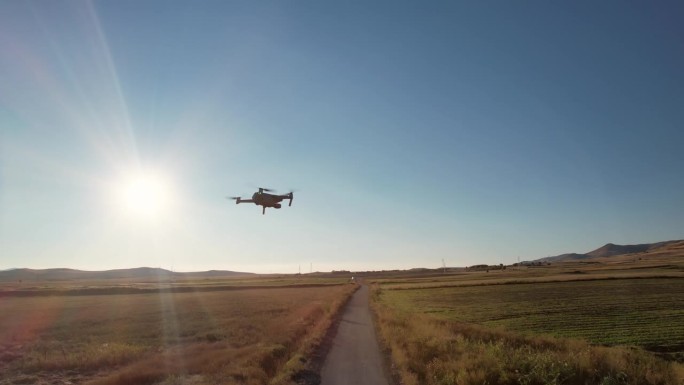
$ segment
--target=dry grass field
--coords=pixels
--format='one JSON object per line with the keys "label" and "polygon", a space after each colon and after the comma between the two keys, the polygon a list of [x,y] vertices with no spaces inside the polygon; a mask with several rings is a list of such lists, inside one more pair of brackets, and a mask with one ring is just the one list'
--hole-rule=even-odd
{"label": "dry grass field", "polygon": [[308,275],[304,276],[284,275],[258,275],[256,276],[222,277],[210,278],[180,278],[170,279],[166,277],[130,278],[124,278],[100,280],[78,279],[61,279],[57,280],[31,279],[25,279],[20,282],[16,281],[0,280],[0,296],[4,292],[22,292],[14,294],[31,295],[32,291],[41,296],[51,294],[72,294],[79,295],[85,292],[111,292],[120,291],[139,292],[164,290],[180,292],[199,291],[209,291],[233,289],[281,286],[309,286],[332,285],[347,283],[349,276],[324,276]]}
{"label": "dry grass field", "polygon": [[[93,290],[86,295],[70,295],[68,285],[59,284],[60,294],[54,294],[54,284],[47,284],[50,295],[13,296],[5,292],[0,297],[0,384],[66,384],[70,383],[111,384],[292,384],[292,376],[306,367],[308,358],[327,330],[333,316],[356,287],[352,285],[333,285],[317,280],[315,286],[302,285],[301,279],[290,280],[282,279],[277,282],[258,282],[258,288],[243,287],[239,290],[218,290],[178,292],[161,290],[131,294],[100,294]],[[112,293],[108,288],[101,293]]]}
{"label": "dry grass field", "polygon": [[375,279],[372,301],[383,341],[389,349],[403,384],[684,384],[684,371],[681,363],[684,351],[684,261],[678,255],[656,261],[624,258],[596,263],[568,263],[530,268],[524,267],[485,271],[452,271],[445,274],[416,274],[403,278],[399,275]]}

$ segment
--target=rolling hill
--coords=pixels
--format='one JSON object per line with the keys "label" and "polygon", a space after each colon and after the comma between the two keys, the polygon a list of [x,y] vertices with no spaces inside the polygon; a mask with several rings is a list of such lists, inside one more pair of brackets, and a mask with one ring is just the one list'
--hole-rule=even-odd
{"label": "rolling hill", "polygon": [[547,257],[536,260],[542,262],[554,262],[573,261],[597,258],[602,258],[618,256],[630,254],[647,253],[678,252],[684,255],[684,240],[674,240],[647,244],[625,245],[618,245],[609,243],[592,251],[583,254],[573,253],[562,254],[557,256]]}
{"label": "rolling hill", "polygon": [[87,271],[65,268],[35,269],[19,268],[0,271],[0,282],[15,281],[21,280],[32,281],[94,280],[115,279],[150,279],[167,280],[173,278],[207,278],[252,275],[252,273],[239,272],[223,270],[213,270],[201,272],[173,272],[165,269],[145,267],[109,270],[103,271]]}

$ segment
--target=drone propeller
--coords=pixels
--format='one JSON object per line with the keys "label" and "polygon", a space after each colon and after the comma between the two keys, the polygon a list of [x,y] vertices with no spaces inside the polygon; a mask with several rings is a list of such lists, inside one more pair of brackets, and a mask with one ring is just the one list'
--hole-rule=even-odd
{"label": "drone propeller", "polygon": [[236,204],[239,204],[241,201],[241,197],[233,197],[227,196],[226,199],[231,199],[236,201]]}
{"label": "drone propeller", "polygon": [[272,189],[259,187],[260,192],[261,191],[268,192],[273,192],[276,190]]}

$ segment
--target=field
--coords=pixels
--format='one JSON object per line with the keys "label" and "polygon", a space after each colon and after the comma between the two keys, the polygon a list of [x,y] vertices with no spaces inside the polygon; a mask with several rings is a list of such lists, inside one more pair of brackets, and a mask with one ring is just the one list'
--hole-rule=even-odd
{"label": "field", "polygon": [[[207,289],[174,291],[165,286],[156,290],[143,285],[150,291],[138,291],[133,294],[116,294],[112,287],[128,288],[121,282],[94,287],[80,283],[44,283],[48,295],[42,295],[34,285],[29,296],[15,295],[7,290],[0,295],[0,384],[54,384],[77,383],[102,384],[221,384],[284,384],[293,383],[292,377],[304,370],[328,328],[332,318],[354,289],[355,285],[338,285],[336,280],[328,281],[315,280],[311,286],[297,278],[290,281],[280,277],[276,282],[262,279],[252,281],[258,288],[249,288],[243,280],[236,283],[240,290],[231,289],[230,282]],[[84,296],[83,287],[91,288]],[[198,287],[185,283],[184,287]]]}
{"label": "field", "polygon": [[623,259],[615,263],[582,264],[572,263],[535,267],[480,270],[453,269],[449,272],[386,276],[374,279],[373,306],[378,318],[379,333],[391,354],[401,381],[406,384],[548,384],[680,384],[684,379],[681,363],[684,357],[684,280],[682,260],[678,257],[668,263]]}
{"label": "field", "polygon": [[[452,269],[353,273],[372,286],[371,297],[378,333],[396,369],[397,382],[403,385],[546,384],[585,385],[589,384],[684,385],[684,261],[679,248],[670,254],[640,255],[533,266],[490,266]],[[41,279],[30,271],[21,277],[0,281],[0,384],[150,384],[163,385],[258,384],[286,385],[316,383],[316,371],[322,361],[333,320],[357,286],[348,284],[349,272],[330,274],[214,277],[168,275],[105,279]]]}
{"label": "field", "polygon": [[259,275],[257,276],[219,277],[211,278],[182,278],[156,277],[134,278],[102,279],[95,280],[89,279],[57,279],[53,280],[37,279],[25,279],[20,282],[16,281],[0,280],[0,296],[11,291],[15,295],[32,295],[33,291],[37,295],[41,296],[53,294],[79,295],[85,293],[106,293],[128,291],[132,293],[155,292],[162,290],[179,292],[202,291],[214,291],[247,288],[294,286],[305,287],[309,286],[332,285],[347,283],[349,280],[349,276],[319,275],[296,276],[292,275]]}
{"label": "field", "polygon": [[596,344],[611,345],[636,345],[655,351],[684,353],[684,279],[623,279],[588,281],[552,282],[529,284],[486,285],[427,289],[383,290],[383,300],[402,310],[430,314],[438,318],[536,334],[546,334],[562,337],[582,338]]}

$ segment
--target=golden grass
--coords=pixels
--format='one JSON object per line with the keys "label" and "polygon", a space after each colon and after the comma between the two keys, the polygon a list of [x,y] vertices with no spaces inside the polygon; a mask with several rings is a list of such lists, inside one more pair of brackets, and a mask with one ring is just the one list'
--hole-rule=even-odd
{"label": "golden grass", "polygon": [[94,384],[233,384],[290,384],[292,375],[306,366],[306,360],[327,330],[332,318],[356,287],[351,285],[324,286],[178,293],[168,292],[128,295],[0,297],[0,384],[66,381]]}
{"label": "golden grass", "polygon": [[322,286],[348,283],[349,277],[331,276],[314,276],[306,275],[298,276],[272,275],[274,276],[257,275],[253,276],[246,276],[206,278],[184,277],[179,278],[159,277],[129,278],[111,278],[99,280],[83,279],[41,280],[30,280],[14,281],[0,280],[0,297],[5,295],[20,296],[71,295],[124,294],[137,294],[162,291],[179,292],[214,291],[291,286],[296,287]]}

